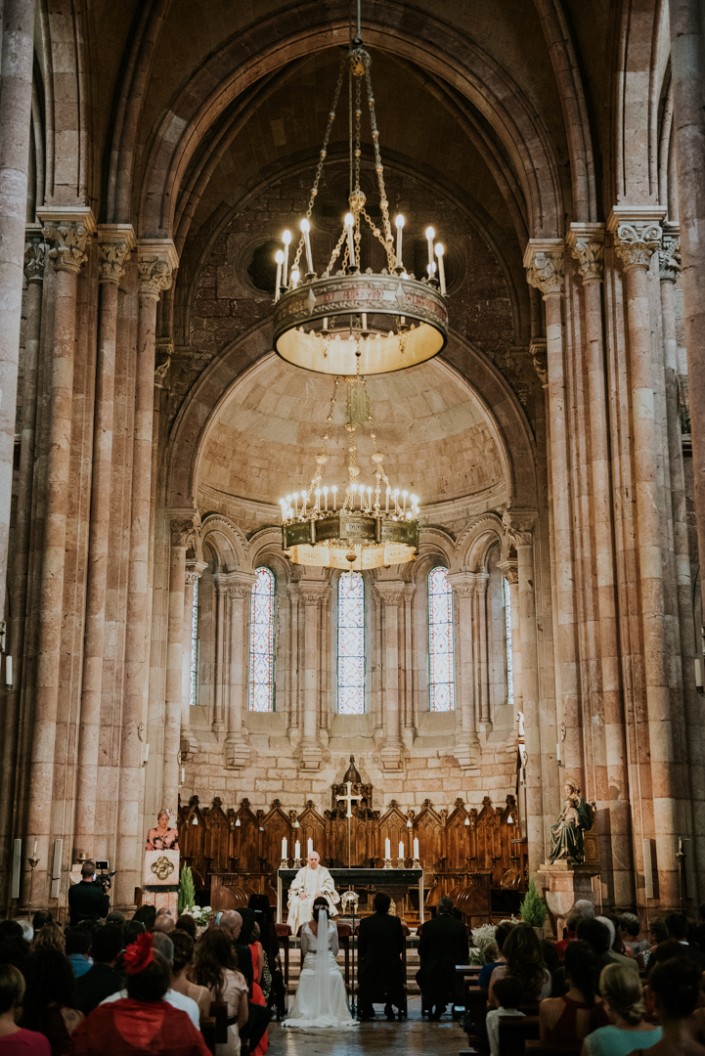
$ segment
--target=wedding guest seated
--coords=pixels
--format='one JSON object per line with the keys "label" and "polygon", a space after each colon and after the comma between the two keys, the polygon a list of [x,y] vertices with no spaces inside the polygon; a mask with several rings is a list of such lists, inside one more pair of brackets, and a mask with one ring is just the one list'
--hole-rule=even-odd
{"label": "wedding guest seated", "polygon": [[638,960],[640,970],[647,970],[653,953],[657,947],[668,939],[668,933],[664,921],[660,918],[653,918],[649,925],[647,935],[648,933],[649,948],[639,955]]}
{"label": "wedding guest seated", "polygon": [[515,925],[504,942],[503,953],[506,959],[506,964],[496,967],[491,979],[488,997],[489,1007],[498,1007],[494,992],[494,986],[498,979],[509,975],[518,980],[521,986],[521,1006],[531,1006],[550,995],[552,982],[551,977],[544,963],[539,940],[533,927],[523,922]]}
{"label": "wedding guest seated", "polygon": [[75,991],[75,981],[69,961],[60,950],[48,946],[35,949],[29,955],[23,969],[26,985],[20,1024],[31,1030],[39,1031],[49,1039],[53,1056],[63,1053],[68,1046],[70,1037],[84,1018],[76,1006]]}
{"label": "wedding guest seated", "polygon": [[705,1056],[705,1045],[695,1039],[693,1016],[699,997],[700,972],[694,962],[682,955],[659,963],[650,971],[646,988],[647,1000],[653,1003],[657,1017],[662,1027],[662,1038],[651,1047],[632,1050],[640,1056]]}
{"label": "wedding guest seated", "polygon": [[566,926],[564,930],[563,938],[556,943],[557,951],[559,959],[562,963],[566,947],[569,943],[577,938],[577,926],[579,922],[585,918],[580,912],[572,911],[568,916],[566,920]]}
{"label": "wedding guest seated", "polygon": [[173,945],[174,952],[172,968],[172,988],[177,992],[196,1001],[199,1008],[201,1020],[209,1015],[211,1003],[211,996],[207,988],[192,982],[188,979],[188,974],[193,962],[195,946],[194,940],[187,934],[178,930],[174,930],[169,937]]}
{"label": "wedding guest seated", "polygon": [[503,948],[507,937],[514,926],[514,922],[503,920],[497,926],[495,930],[495,939],[494,946],[496,950],[496,956],[493,960],[489,960],[485,957],[485,963],[481,969],[478,978],[478,986],[488,992],[493,971],[498,965],[506,963],[506,958],[504,957]]}
{"label": "wedding guest seated", "polygon": [[419,953],[420,966],[416,979],[421,989],[422,1007],[429,1010],[429,1019],[438,1021],[446,1010],[447,1002],[451,1000],[455,982],[455,965],[467,965],[469,955],[467,930],[463,922],[453,916],[453,902],[447,895],[439,898],[437,916],[423,924],[420,930]]}
{"label": "wedding guest seated", "polygon": [[583,1038],[593,1030],[607,1024],[607,1017],[600,1001],[596,997],[599,974],[597,958],[591,947],[585,941],[577,940],[568,945],[565,952],[565,970],[568,989],[566,995],[545,999],[539,1007],[540,1042],[555,1046],[579,1048]]}
{"label": "wedding guest seated", "polygon": [[186,933],[195,941],[197,937],[197,927],[196,922],[193,916],[187,913],[183,913],[176,919],[175,928]]}
{"label": "wedding guest seated", "polygon": [[65,931],[66,946],[65,951],[72,968],[74,975],[77,980],[86,974],[92,966],[92,962],[89,956],[92,942],[91,932],[84,928],[70,927]]}
{"label": "wedding guest seated", "polygon": [[644,1020],[645,1007],[641,982],[632,970],[621,965],[611,964],[603,968],[600,976],[599,989],[610,1024],[599,1028],[585,1037],[580,1056],[626,1056],[644,1047],[652,1045],[662,1038],[661,1026],[654,1026]]}
{"label": "wedding guest seated", "polygon": [[618,919],[618,927],[627,955],[637,958],[639,954],[649,949],[650,943],[645,939],[639,939],[639,935],[641,930],[641,925],[639,919],[635,914],[629,913],[624,913]]}
{"label": "wedding guest seated", "polygon": [[[150,948],[159,953],[167,966],[169,984],[164,995],[164,1000],[179,1010],[186,1013],[196,1029],[200,1029],[200,1014],[198,1006],[194,1000],[187,996],[176,991],[171,985],[171,968],[174,956],[174,948],[171,939],[167,936],[159,932],[149,933],[151,944]],[[128,995],[127,988],[123,989],[105,998],[101,1005],[123,999]]]}
{"label": "wedding guest seated", "polygon": [[490,1010],[487,1014],[486,1021],[486,1029],[490,1052],[490,1056],[499,1056],[499,1017],[506,1016],[522,1017],[526,1014],[518,1009],[521,998],[521,985],[518,980],[510,976],[506,976],[497,980],[494,989],[495,998],[498,1003],[498,1007]]}
{"label": "wedding guest seated", "polygon": [[665,924],[668,932],[669,938],[679,943],[682,947],[681,954],[695,964],[701,971],[705,970],[705,956],[699,949],[689,944],[689,924],[687,918],[681,913],[671,913],[665,919]]}
{"label": "wedding guest seated", "polygon": [[51,1056],[51,1048],[48,1040],[43,1034],[19,1027],[16,1021],[20,1011],[25,990],[25,981],[20,971],[15,966],[5,963],[0,963],[0,1056]]}
{"label": "wedding guest seated", "polygon": [[187,1015],[164,1000],[169,985],[170,975],[168,964],[154,948],[152,935],[145,933],[126,949],[124,957],[127,996],[115,1001],[99,1005],[84,1021],[74,1035],[72,1056],[146,1056],[209,1056],[209,1051],[199,1031],[195,1028]]}
{"label": "wedding guest seated", "polygon": [[219,1015],[219,1005],[223,1008],[227,1025],[224,1037],[217,1037],[216,1056],[239,1056],[241,1049],[240,1030],[248,1021],[249,1010],[247,981],[238,969],[235,952],[227,934],[222,929],[216,928],[207,932],[201,939],[196,951],[193,973],[193,979],[198,985],[208,988],[214,1007],[213,1014]]}
{"label": "wedding guest seated", "polygon": [[64,953],[66,952],[66,939],[64,930],[56,923],[50,922],[43,927],[35,937],[32,943],[32,949],[37,949],[50,947]]}
{"label": "wedding guest seated", "polygon": [[121,988],[121,978],[115,967],[122,945],[122,928],[116,924],[107,924],[96,930],[91,949],[93,964],[89,971],[76,981],[75,988],[77,1007],[86,1015],[111,994]]}
{"label": "wedding guest seated", "polygon": [[600,967],[604,967],[609,963],[621,963],[630,968],[638,974],[638,966],[635,960],[618,954],[610,948],[611,944],[610,930],[605,922],[597,918],[584,919],[578,923],[577,930],[578,938],[587,942],[593,949],[597,956]]}

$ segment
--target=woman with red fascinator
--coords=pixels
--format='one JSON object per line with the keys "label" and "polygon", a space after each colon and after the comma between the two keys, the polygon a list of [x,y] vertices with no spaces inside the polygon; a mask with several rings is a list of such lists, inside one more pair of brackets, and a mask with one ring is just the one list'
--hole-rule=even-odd
{"label": "woman with red fascinator", "polygon": [[73,1036],[72,1052],[73,1056],[139,1056],[211,1056],[202,1036],[194,1027],[187,1014],[175,1008],[162,999],[170,984],[170,974],[167,962],[153,947],[151,933],[144,933],[124,951],[127,998],[98,1006],[84,1021]]}

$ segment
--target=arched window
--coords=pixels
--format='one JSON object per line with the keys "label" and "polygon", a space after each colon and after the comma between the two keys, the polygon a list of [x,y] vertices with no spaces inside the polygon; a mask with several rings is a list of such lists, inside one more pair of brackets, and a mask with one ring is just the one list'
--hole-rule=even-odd
{"label": "arched window", "polygon": [[429,681],[429,710],[433,712],[447,712],[455,709],[454,643],[454,614],[452,590],[447,580],[447,569],[441,566],[432,568],[428,576]]}
{"label": "arched window", "polygon": [[339,714],[363,714],[365,710],[365,598],[364,581],[360,572],[340,574],[338,586],[337,624],[338,628],[337,671],[337,709]]}
{"label": "arched window", "polygon": [[263,565],[255,569],[255,582],[252,589],[250,612],[248,710],[256,712],[274,712],[274,620],[276,580],[271,570]]}

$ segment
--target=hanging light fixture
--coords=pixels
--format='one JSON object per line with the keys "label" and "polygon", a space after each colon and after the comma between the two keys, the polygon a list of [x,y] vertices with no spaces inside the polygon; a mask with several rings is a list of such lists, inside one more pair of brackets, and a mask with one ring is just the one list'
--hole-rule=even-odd
{"label": "hanging light fixture", "polygon": [[316,468],[307,487],[293,492],[280,500],[284,551],[293,563],[313,567],[322,567],[358,571],[408,562],[414,558],[418,547],[419,497],[391,485],[384,468],[384,455],[376,449],[372,452],[370,477],[365,479],[358,463],[358,434],[365,425],[370,429],[370,440],[375,444],[376,436],[370,425],[371,421],[369,398],[363,376],[345,377],[346,389],[347,481],[332,484],[323,476],[329,459],[330,433],[340,379],[336,378],[320,452],[316,457]]}
{"label": "hanging light fixture", "polygon": [[[404,216],[395,217],[393,234],[386,191],[370,72],[371,59],[361,42],[359,1],[356,33],[342,62],[306,213],[299,223],[299,236],[295,246],[291,230],[283,231],[281,249],[274,255],[277,263],[274,314],[274,348],[284,360],[306,369],[338,375],[367,375],[404,369],[432,358],[446,346],[447,322],[444,246],[436,240],[435,229],[426,227],[427,259],[426,274],[418,279],[403,265]],[[312,217],[346,70],[349,78],[349,140],[350,144],[348,208],[337,240],[323,271],[316,272],[312,247]],[[362,105],[363,81],[369,117],[381,220],[375,220],[368,211],[366,197],[360,186]],[[370,248],[363,245],[363,236],[383,247],[385,264],[379,272],[364,264]]]}

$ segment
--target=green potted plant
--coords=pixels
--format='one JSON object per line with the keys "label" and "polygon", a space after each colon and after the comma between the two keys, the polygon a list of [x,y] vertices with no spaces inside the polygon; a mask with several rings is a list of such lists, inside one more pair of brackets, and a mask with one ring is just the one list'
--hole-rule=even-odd
{"label": "green potted plant", "polygon": [[539,894],[533,877],[530,877],[524,898],[521,903],[519,912],[521,920],[529,925],[542,932],[544,923],[547,915],[547,908],[545,903]]}
{"label": "green potted plant", "polygon": [[178,910],[179,914],[195,905],[196,895],[192,871],[189,865],[185,864],[181,871],[178,896]]}

